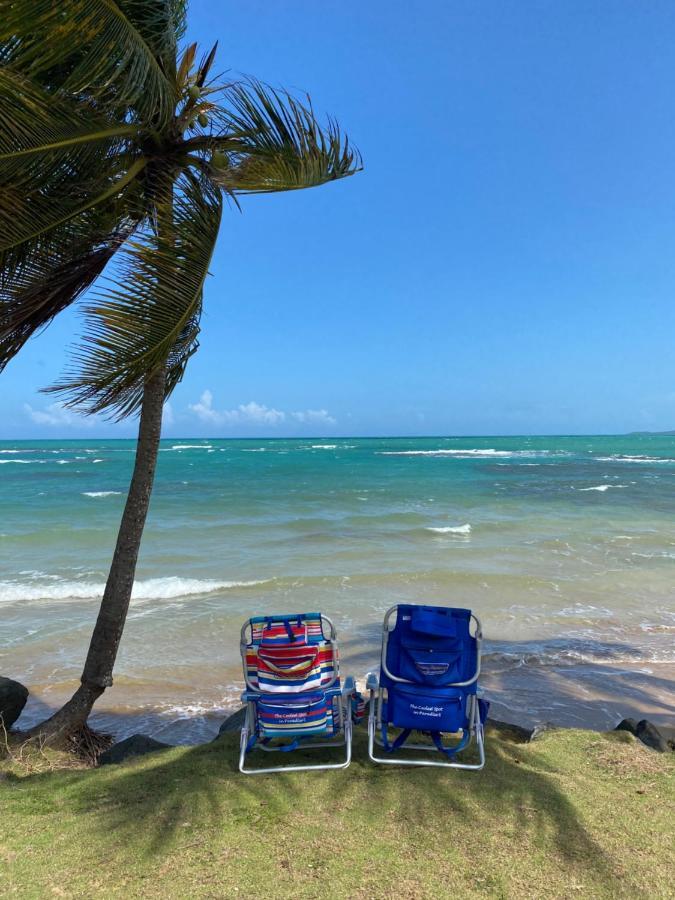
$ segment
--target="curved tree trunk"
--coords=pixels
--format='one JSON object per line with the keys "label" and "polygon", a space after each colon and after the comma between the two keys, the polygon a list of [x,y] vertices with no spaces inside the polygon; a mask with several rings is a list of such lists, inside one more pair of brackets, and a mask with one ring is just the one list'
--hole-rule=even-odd
{"label": "curved tree trunk", "polygon": [[112,673],[127,615],[135,574],[138,555],[152,491],[160,437],[166,378],[166,369],[162,367],[147,378],[144,389],[134,469],[122,518],[112,562],[79,687],[71,699],[49,719],[32,729],[30,734],[38,735],[53,743],[72,735],[84,725],[95,702],[113,682]]}

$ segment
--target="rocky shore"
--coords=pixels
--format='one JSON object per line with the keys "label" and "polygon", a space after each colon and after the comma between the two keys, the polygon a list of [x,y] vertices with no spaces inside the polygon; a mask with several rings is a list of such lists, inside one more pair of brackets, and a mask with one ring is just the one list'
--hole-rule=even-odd
{"label": "rocky shore", "polygon": [[[675,751],[675,726],[656,725],[645,719],[638,721],[631,718],[623,718],[613,730],[628,732],[652,750],[663,753]],[[134,734],[112,745],[98,757],[98,766],[118,763],[128,758],[167,749],[174,745],[165,743],[145,734]],[[28,689],[17,681],[0,675],[0,728],[9,733],[22,712],[29,695]],[[527,743],[537,740],[541,734],[562,727],[550,722],[544,722],[532,728],[488,718],[486,725],[487,733],[493,732],[514,743]],[[245,711],[243,707],[226,718],[220,727],[216,740],[224,734],[239,731],[243,722]]]}

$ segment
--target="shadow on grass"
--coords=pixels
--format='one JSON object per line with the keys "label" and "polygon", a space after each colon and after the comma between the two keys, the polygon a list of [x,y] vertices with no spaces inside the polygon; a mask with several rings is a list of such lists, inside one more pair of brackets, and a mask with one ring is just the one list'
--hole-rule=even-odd
{"label": "shadow on grass", "polygon": [[[199,824],[201,834],[227,833],[234,846],[247,847],[261,840],[277,840],[280,850],[290,849],[299,820],[319,837],[327,824],[323,811],[329,811],[331,830],[346,836],[341,846],[363,839],[364,832],[394,855],[453,844],[452,834],[461,826],[469,837],[473,857],[482,845],[487,860],[496,833],[507,848],[510,840],[525,842],[532,850],[554,851],[562,862],[582,866],[588,878],[606,883],[613,875],[610,861],[583,825],[570,799],[563,793],[545,762],[517,745],[499,739],[488,740],[488,764],[482,772],[471,773],[424,768],[377,767],[366,761],[366,741],[362,729],[358,729],[354,749],[355,760],[349,770],[247,777],[237,773],[238,735],[227,735],[207,746],[161,752],[140,762],[98,770],[78,784],[75,778],[70,781],[71,799],[80,810],[95,811],[102,838],[112,834],[119,847],[131,846],[148,857],[177,853],[190,844],[190,827]],[[293,762],[309,757],[299,751]],[[327,761],[333,751],[323,751]]]}

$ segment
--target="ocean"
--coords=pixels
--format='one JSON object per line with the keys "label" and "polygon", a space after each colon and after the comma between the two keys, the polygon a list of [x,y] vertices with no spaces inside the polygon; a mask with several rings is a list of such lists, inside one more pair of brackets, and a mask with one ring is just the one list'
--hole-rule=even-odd
{"label": "ocean", "polygon": [[[527,725],[543,721],[608,729],[626,715],[666,722],[675,716],[675,436],[636,436],[251,440],[164,440],[127,623],[113,685],[98,702],[92,724],[119,737],[140,731],[168,741],[190,743],[213,737],[223,717],[237,706],[242,686],[238,631],[248,615],[319,610],[334,620],[340,638],[342,671],[360,678],[377,665],[383,612],[400,601],[471,607],[481,619],[486,639],[483,684],[495,717]],[[102,591],[133,462],[133,441],[84,441],[0,442],[0,673],[26,683],[32,694],[18,726],[30,726],[69,696],[77,684]]]}

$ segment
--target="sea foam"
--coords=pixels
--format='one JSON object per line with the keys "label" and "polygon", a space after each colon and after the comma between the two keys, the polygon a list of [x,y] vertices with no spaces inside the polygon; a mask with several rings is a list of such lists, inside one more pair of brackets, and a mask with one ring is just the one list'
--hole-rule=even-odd
{"label": "sea foam", "polygon": [[[43,601],[89,600],[100,600],[104,592],[105,584],[101,582],[67,581],[52,581],[53,576],[48,576],[51,581],[47,584],[26,583],[9,581],[0,583],[0,603],[11,603]],[[169,576],[161,578],[154,578],[135,582],[132,594],[132,600],[163,600],[207,594],[237,588],[243,588],[263,584],[267,580],[233,581],[222,581]]]}
{"label": "sea foam", "polygon": [[9,459],[5,460],[0,460],[0,464],[44,464],[48,462],[47,460],[38,460],[34,459],[32,460],[16,459]]}
{"label": "sea foam", "polygon": [[200,449],[212,449],[212,444],[178,444],[176,445],[172,445],[171,450],[177,450]]}
{"label": "sea foam", "polygon": [[120,495],[123,493],[120,491],[108,490],[110,491],[100,491],[86,492],[82,492],[82,495],[93,498],[97,498],[106,497],[114,495]]}
{"label": "sea foam", "polygon": [[456,526],[428,527],[424,530],[434,533],[441,534],[452,534],[467,535],[471,533],[473,527],[468,523],[462,525]]}
{"label": "sea foam", "polygon": [[467,449],[444,449],[422,450],[376,451],[376,455],[393,456],[447,457],[453,458],[531,458],[543,456],[559,456],[568,454],[549,451],[525,450],[499,450],[492,448],[471,448]]}
{"label": "sea foam", "polygon": [[603,456],[595,457],[595,461],[609,462],[632,463],[661,463],[670,464],[675,463],[675,459],[671,458],[658,457],[645,455],[630,455],[617,454],[609,456]]}
{"label": "sea foam", "polygon": [[612,488],[625,488],[629,485],[622,485],[604,484],[596,486],[575,489],[580,492],[595,491],[600,492],[604,492]]}

